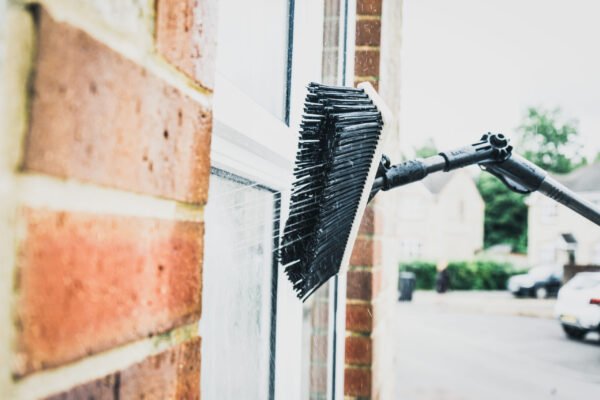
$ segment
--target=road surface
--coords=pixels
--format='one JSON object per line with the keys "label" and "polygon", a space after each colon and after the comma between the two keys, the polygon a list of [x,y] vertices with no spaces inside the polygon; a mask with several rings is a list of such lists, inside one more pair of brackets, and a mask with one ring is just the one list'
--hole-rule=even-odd
{"label": "road surface", "polygon": [[397,400],[477,400],[600,399],[600,342],[594,333],[584,342],[576,342],[566,339],[558,323],[548,317],[554,300],[517,300],[504,293],[453,293],[441,296],[434,293],[416,292],[413,303],[398,303],[396,313],[398,367],[396,371],[397,381]]}

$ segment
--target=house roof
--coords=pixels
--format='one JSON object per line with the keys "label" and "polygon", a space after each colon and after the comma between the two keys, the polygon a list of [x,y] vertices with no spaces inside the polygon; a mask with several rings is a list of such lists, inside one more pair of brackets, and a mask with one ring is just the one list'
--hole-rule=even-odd
{"label": "house roof", "polygon": [[553,175],[557,180],[575,192],[589,192],[600,191],[600,164],[599,162],[580,168],[570,173],[561,175]]}

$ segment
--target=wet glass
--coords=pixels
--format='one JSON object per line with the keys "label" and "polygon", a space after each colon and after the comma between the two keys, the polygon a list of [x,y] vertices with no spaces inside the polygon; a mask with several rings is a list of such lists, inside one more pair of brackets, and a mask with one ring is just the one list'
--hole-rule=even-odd
{"label": "wet glass", "polygon": [[288,1],[257,0],[253,1],[221,0],[219,4],[217,71],[259,105],[276,117],[283,120],[285,116],[285,97],[287,89],[288,27]]}
{"label": "wet glass", "polygon": [[273,265],[273,240],[275,223],[278,219],[275,193],[232,175],[217,172],[211,175],[209,201],[205,211],[206,234],[203,273],[203,304],[201,324],[202,348],[202,398],[209,399],[237,400],[241,399],[256,400],[269,399],[272,381],[273,325],[276,316],[272,309],[272,296],[276,295],[276,271]]}

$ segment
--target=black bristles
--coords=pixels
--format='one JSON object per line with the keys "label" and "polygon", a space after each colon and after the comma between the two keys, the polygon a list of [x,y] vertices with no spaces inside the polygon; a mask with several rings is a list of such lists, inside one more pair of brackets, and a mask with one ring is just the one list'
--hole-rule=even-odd
{"label": "black bristles", "polygon": [[310,83],[306,98],[294,173],[295,179],[291,195],[290,214],[285,227],[279,257],[298,297],[304,300],[339,271],[370,168],[373,161],[383,122],[379,111],[362,89],[328,86]]}

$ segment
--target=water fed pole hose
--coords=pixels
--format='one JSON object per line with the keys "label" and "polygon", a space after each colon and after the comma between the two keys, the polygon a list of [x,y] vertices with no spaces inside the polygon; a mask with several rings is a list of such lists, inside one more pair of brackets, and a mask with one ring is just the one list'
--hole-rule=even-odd
{"label": "water fed pole hose", "polygon": [[370,200],[381,190],[386,191],[413,182],[421,180],[429,174],[442,171],[446,172],[467,166],[478,164],[483,170],[492,174],[498,178],[512,191],[523,194],[527,194],[537,191],[562,204],[600,226],[600,209],[553,178],[544,170],[515,153],[508,138],[501,134],[487,133],[479,141],[470,145],[423,159],[411,160],[401,164],[391,165],[389,158],[383,155],[370,195]]}

